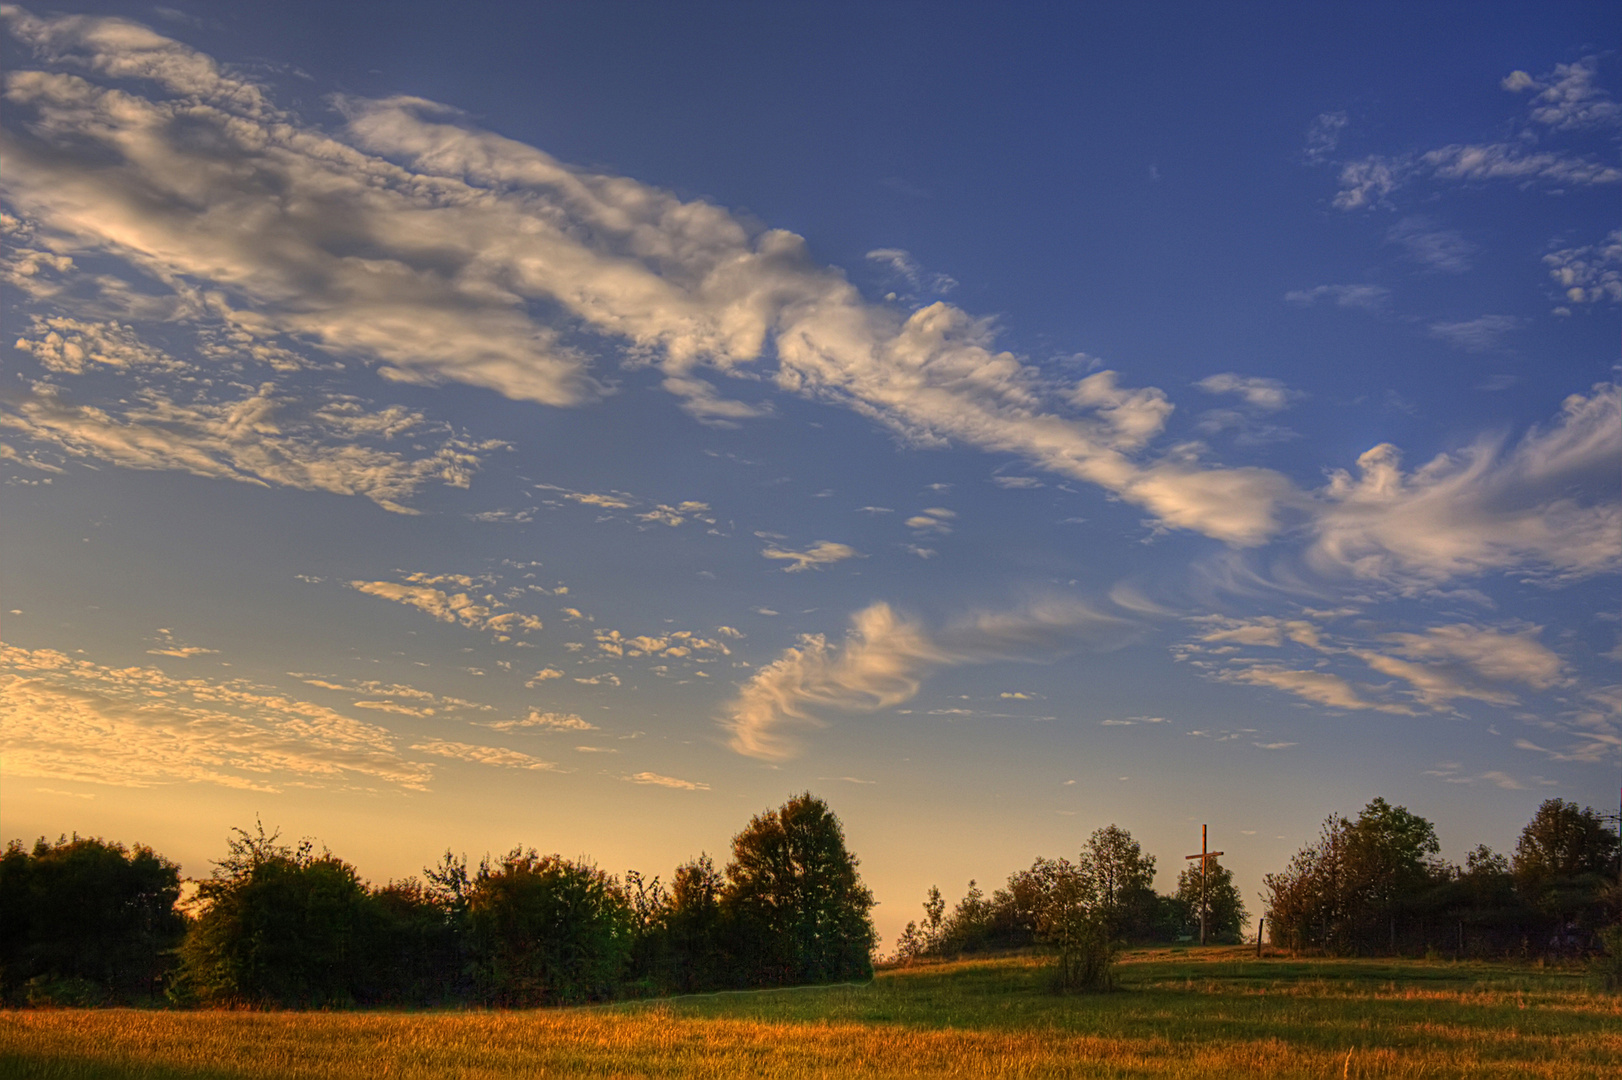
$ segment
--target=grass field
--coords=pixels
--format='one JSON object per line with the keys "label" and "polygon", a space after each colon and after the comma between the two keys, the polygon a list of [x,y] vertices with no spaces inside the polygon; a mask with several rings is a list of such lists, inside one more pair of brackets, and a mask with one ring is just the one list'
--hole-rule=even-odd
{"label": "grass field", "polygon": [[263,1013],[53,1010],[0,1013],[0,1075],[20,1078],[186,1080],[232,1077],[719,1077],[1204,1077],[1228,1075],[1300,1077],[1622,1077],[1622,998],[1595,992],[1583,972],[1486,963],[1258,960],[1241,949],[1139,951],[1124,957],[1121,990],[1103,995],[1052,996],[1039,959],[1004,958],[882,972],[872,985],[716,995],[588,1008],[531,1012]]}

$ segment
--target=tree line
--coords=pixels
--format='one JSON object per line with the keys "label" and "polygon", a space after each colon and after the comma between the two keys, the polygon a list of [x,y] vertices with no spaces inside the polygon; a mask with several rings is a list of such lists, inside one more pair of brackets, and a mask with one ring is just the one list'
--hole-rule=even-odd
{"label": "tree line", "polygon": [[[613,876],[588,863],[521,847],[473,866],[449,852],[419,877],[370,886],[346,861],[306,841],[292,846],[263,830],[234,829],[225,855],[184,905],[179,867],[148,848],[82,838],[9,844],[0,859],[0,997],[8,1004],[168,1003],[199,1006],[550,1005],[676,993],[869,979],[878,939],[870,917],[874,902],[829,805],[807,792],[755,817],[734,838],[723,869],[705,854],[677,868],[668,882],[636,873]],[[1598,813],[1557,798],[1542,803],[1509,857],[1478,846],[1460,866],[1444,862],[1432,822],[1377,797],[1352,819],[1331,815],[1317,840],[1264,880],[1264,913],[1273,946],[1308,953],[1480,956],[1579,954],[1602,950],[1622,959],[1622,846]],[[1115,953],[1124,944],[1192,940],[1204,915],[1207,941],[1238,942],[1250,918],[1230,872],[1214,858],[1185,866],[1169,896],[1154,892],[1155,861],[1126,830],[1110,825],[1091,834],[1076,860],[1042,857],[987,896],[974,881],[952,911],[937,887],[895,944],[897,961],[1036,947],[1050,952],[1060,989],[1101,989],[1112,984]]]}
{"label": "tree line", "polygon": [[806,793],[753,818],[732,841],[732,858],[722,870],[705,854],[677,869],[669,883],[632,872],[620,879],[588,863],[521,847],[473,866],[450,852],[420,877],[369,886],[349,863],[307,841],[291,846],[263,829],[234,829],[226,854],[199,887],[191,915],[182,910],[179,867],[150,849],[81,838],[9,844],[0,861],[0,993],[12,1004],[168,1003],[207,1006],[341,1007],[371,1005],[536,1006],[668,993],[869,979],[876,936],[870,919],[873,897],[862,883],[840,822],[824,801]]}
{"label": "tree line", "polygon": [[[1599,813],[1559,799],[1545,800],[1523,830],[1512,857],[1478,846],[1460,866],[1443,861],[1433,823],[1377,797],[1353,820],[1333,814],[1324,824],[1319,840],[1298,852],[1284,870],[1264,877],[1263,908],[1270,944],[1293,951],[1345,955],[1533,956],[1605,952],[1622,956],[1622,847]],[[966,894],[949,913],[938,886],[928,891],[922,919],[909,922],[896,944],[899,963],[1045,945],[1059,956],[1057,976],[1063,986],[1105,986],[1110,980],[1110,958],[1121,945],[1191,941],[1198,936],[1203,911],[1207,941],[1238,942],[1250,918],[1230,872],[1214,858],[1192,863],[1179,874],[1176,890],[1167,896],[1153,891],[1156,861],[1125,830],[1111,824],[1092,833],[1076,860],[1038,858],[1030,868],[1016,872],[988,897],[972,879]]]}
{"label": "tree line", "polygon": [[1387,954],[1469,956],[1583,954],[1602,948],[1614,955],[1622,954],[1622,848],[1601,814],[1557,798],[1543,802],[1520,834],[1513,854],[1505,856],[1481,844],[1459,866],[1443,860],[1433,823],[1377,797],[1352,819],[1333,814],[1324,822],[1318,840],[1299,851],[1284,870],[1264,877],[1272,943],[1294,950],[1343,955]]}

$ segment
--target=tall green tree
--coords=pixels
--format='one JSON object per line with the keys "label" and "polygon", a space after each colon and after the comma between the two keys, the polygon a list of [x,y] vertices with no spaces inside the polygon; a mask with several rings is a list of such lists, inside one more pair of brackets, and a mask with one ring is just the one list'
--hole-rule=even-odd
{"label": "tall green tree", "polygon": [[1320,948],[1335,952],[1390,952],[1398,947],[1406,930],[1414,924],[1425,895],[1451,877],[1449,869],[1436,858],[1440,848],[1433,825],[1426,819],[1377,797],[1352,821],[1334,814],[1324,822],[1318,842],[1298,852],[1284,871],[1264,877],[1274,941],[1296,948]]}
{"label": "tall green tree", "polygon": [[732,855],[720,901],[734,941],[737,978],[749,985],[782,985],[870,978],[872,954],[877,938],[869,915],[875,900],[858,875],[858,860],[846,847],[842,824],[824,801],[806,792],[756,817],[732,841]]}
{"label": "tall green tree", "polygon": [[1202,905],[1206,916],[1207,940],[1217,942],[1236,942],[1241,939],[1249,917],[1239,891],[1234,884],[1232,872],[1213,857],[1205,860],[1206,868],[1203,872],[1198,861],[1191,863],[1181,871],[1175,896],[1179,912],[1186,913],[1188,933],[1197,933]]}
{"label": "tall green tree", "polygon": [[1128,831],[1112,824],[1094,831],[1084,846],[1078,864],[1093,890],[1096,908],[1113,935],[1140,937],[1148,933],[1153,922],[1155,857],[1143,853],[1140,845]]}
{"label": "tall green tree", "polygon": [[1020,873],[1010,892],[1021,892],[1029,906],[1037,941],[1049,950],[1056,960],[1055,981],[1058,990],[1106,990],[1112,986],[1116,943],[1100,903],[1096,883],[1085,869],[1066,860],[1038,858],[1031,868]]}
{"label": "tall green tree", "polygon": [[1595,810],[1556,798],[1543,802],[1520,834],[1511,868],[1518,892],[1544,917],[1545,927],[1554,935],[1556,944],[1565,945],[1572,932],[1587,937],[1604,922],[1622,917],[1622,911],[1609,910],[1618,897],[1617,864],[1618,839]]}
{"label": "tall green tree", "polygon": [[713,989],[728,984],[733,963],[724,912],[721,905],[725,880],[708,854],[701,853],[697,858],[678,867],[673,876],[663,923],[667,944],[668,966],[663,974],[663,984],[674,990],[684,992]]}

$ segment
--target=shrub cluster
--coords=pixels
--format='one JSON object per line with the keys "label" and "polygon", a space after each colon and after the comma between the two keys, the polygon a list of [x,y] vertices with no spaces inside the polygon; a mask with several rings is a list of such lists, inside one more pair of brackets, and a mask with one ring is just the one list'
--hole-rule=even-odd
{"label": "shrub cluster", "polygon": [[1162,896],[1153,890],[1156,862],[1127,831],[1111,824],[1092,833],[1076,860],[1038,858],[1029,869],[1016,872],[988,898],[972,879],[965,896],[950,913],[937,886],[929,889],[923,921],[909,923],[897,942],[898,961],[1044,946],[1056,956],[1056,980],[1063,989],[1105,988],[1112,982],[1111,959],[1122,944],[1193,940],[1199,933],[1201,910],[1205,913],[1208,942],[1238,942],[1249,919],[1230,872],[1213,857],[1203,869],[1197,861],[1181,872],[1176,893]]}
{"label": "shrub cluster", "polygon": [[0,989],[12,1003],[90,1004],[155,1000],[161,988],[175,1004],[310,1008],[390,1004],[528,1006],[604,1000],[620,996],[864,979],[871,977],[873,897],[861,882],[838,819],[823,801],[806,792],[753,819],[732,841],[732,858],[722,872],[706,854],[677,870],[669,886],[632,872],[620,880],[585,862],[520,848],[470,869],[466,859],[448,854],[420,878],[371,887],[343,860],[306,842],[291,847],[263,830],[233,830],[226,855],[199,888],[189,919],[178,911],[179,868],[151,852],[89,839],[9,846],[0,867]]}

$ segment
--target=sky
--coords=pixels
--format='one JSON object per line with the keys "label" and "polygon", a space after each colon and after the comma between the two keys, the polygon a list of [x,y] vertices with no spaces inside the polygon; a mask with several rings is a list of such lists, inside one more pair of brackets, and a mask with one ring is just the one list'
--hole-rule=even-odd
{"label": "sky", "polygon": [[1263,883],[1324,821],[1382,796],[1432,820],[1451,860],[1484,843],[1505,852],[1544,798],[1615,808],[1622,765],[1622,400],[1618,389],[1622,302],[1622,18],[1611,4],[1477,5],[403,4],[297,3],[0,7],[4,63],[0,381],[0,832],[19,839],[74,832],[151,845],[203,876],[235,825],[316,838],[376,882],[414,874],[448,848],[477,858],[520,844],[662,876],[797,792],[819,793],[842,818],[888,947],[934,883],[952,900],[1117,823],[1155,856],[1167,892],[1205,824],[1256,915]]}

